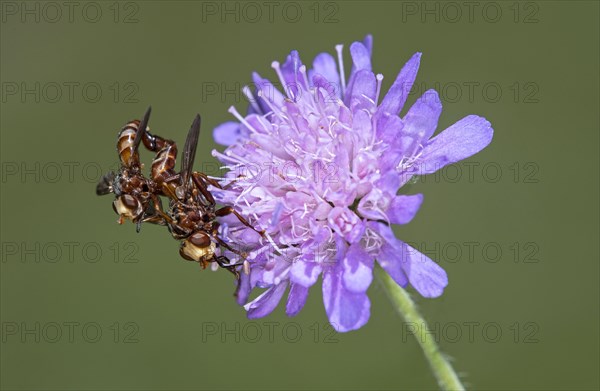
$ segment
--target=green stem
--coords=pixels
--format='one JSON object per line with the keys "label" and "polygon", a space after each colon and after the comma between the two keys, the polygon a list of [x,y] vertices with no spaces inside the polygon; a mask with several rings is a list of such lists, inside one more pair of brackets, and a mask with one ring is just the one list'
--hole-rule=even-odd
{"label": "green stem", "polygon": [[380,267],[375,268],[376,275],[383,287],[396,310],[404,319],[408,323],[415,327],[414,334],[424,353],[436,378],[441,389],[446,390],[463,390],[465,389],[454,370],[448,361],[443,355],[433,338],[420,338],[424,335],[427,335],[428,327],[427,323],[418,311],[414,303],[407,292],[401,287]]}

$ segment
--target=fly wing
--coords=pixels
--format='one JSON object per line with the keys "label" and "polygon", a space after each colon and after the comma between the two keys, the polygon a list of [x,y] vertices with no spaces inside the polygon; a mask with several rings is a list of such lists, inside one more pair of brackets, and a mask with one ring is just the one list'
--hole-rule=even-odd
{"label": "fly wing", "polygon": [[139,125],[137,132],[132,145],[132,150],[133,154],[136,154],[138,150],[141,141],[146,131],[146,130],[151,112],[151,106],[149,106],[145,113],[143,118]]}
{"label": "fly wing", "polygon": [[115,192],[113,190],[113,185],[115,178],[115,173],[113,172],[109,172],[103,176],[98,183],[96,189],[96,194],[99,195],[104,195]]}
{"label": "fly wing", "polygon": [[186,194],[189,186],[198,142],[200,129],[201,119],[199,113],[195,118],[188,133],[184,147],[180,179],[180,185],[184,186]]}

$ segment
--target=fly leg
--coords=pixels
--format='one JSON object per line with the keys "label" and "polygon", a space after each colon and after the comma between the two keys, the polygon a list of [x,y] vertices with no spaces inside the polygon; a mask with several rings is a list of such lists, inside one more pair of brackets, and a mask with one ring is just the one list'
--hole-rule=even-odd
{"label": "fly leg", "polygon": [[150,205],[154,206],[153,207],[151,213],[145,213],[140,221],[137,222],[136,231],[139,233],[141,229],[141,225],[143,222],[147,222],[159,225],[167,225],[169,226],[173,224],[172,218],[164,212],[162,208],[162,204],[160,198],[155,194],[151,194],[152,204],[149,204],[148,209],[150,209]]}
{"label": "fly leg", "polygon": [[225,248],[235,254],[245,259],[248,256],[245,252],[237,250],[233,248],[227,243],[222,239],[214,234],[213,235],[213,239],[221,246]]}
{"label": "fly leg", "polygon": [[220,267],[226,269],[234,275],[237,281],[238,280],[239,282],[240,275],[236,268],[236,267],[241,265],[244,263],[230,264],[230,260],[225,256],[220,255],[222,256],[214,256],[213,259]]}
{"label": "fly leg", "polygon": [[216,204],[214,198],[208,189],[207,183],[214,185],[216,182],[217,186],[219,184],[215,181],[207,178],[205,174],[197,172],[192,172],[192,179],[197,188],[205,199],[209,204],[214,206]]}
{"label": "fly leg", "polygon": [[[207,188],[207,184],[212,185],[220,189],[222,189],[221,185],[216,181],[210,178],[206,174],[199,172],[193,172],[193,178],[195,183],[198,188],[208,201],[213,205],[215,204],[214,198],[210,193]],[[231,214],[235,215],[241,223],[250,228],[259,234],[259,235],[264,236],[264,230],[260,231],[256,230],[252,225],[231,206],[226,206],[215,211],[215,215],[222,217]]]}
{"label": "fly leg", "polygon": [[215,211],[216,216],[222,217],[231,214],[235,215],[241,223],[250,228],[256,232],[263,237],[265,232],[264,230],[259,231],[256,229],[242,216],[232,207],[230,206],[225,206]]}
{"label": "fly leg", "polygon": [[142,217],[137,223],[136,232],[140,232],[142,223],[149,223],[163,226],[167,224],[165,218],[157,212],[157,207],[155,207],[153,203],[149,203],[147,208]]}
{"label": "fly leg", "polygon": [[155,194],[150,195],[152,202],[148,204],[148,207],[142,218],[137,223],[136,227],[136,231],[139,233],[141,229],[141,225],[143,222],[147,222],[160,225],[169,225],[173,223],[173,219],[165,213],[162,208],[162,203],[159,197]]}

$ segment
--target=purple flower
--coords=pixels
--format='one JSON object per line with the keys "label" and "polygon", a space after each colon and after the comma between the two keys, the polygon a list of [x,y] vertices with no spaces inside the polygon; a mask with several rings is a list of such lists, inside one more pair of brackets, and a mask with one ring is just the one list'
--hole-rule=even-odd
{"label": "purple flower", "polygon": [[[411,285],[422,296],[430,298],[441,296],[448,282],[445,271],[432,260],[395,237],[391,224],[407,224],[415,216],[423,200],[423,195],[397,195],[399,189],[415,175],[429,174],[478,152],[490,143],[493,133],[490,123],[482,117],[469,115],[433,137],[442,108],[438,94],[432,89],[419,98],[403,117],[399,116],[418,71],[421,53],[414,54],[404,66],[385,96],[380,99],[383,75],[373,73],[371,65],[372,38],[368,35],[363,42],[355,42],[349,47],[353,65],[346,83],[342,59],[342,45],[336,46],[337,60],[327,52],[317,55],[310,69],[303,65],[297,51],[292,51],[283,64],[271,63],[285,92],[280,92],[272,83],[255,73],[253,79],[255,90],[243,89],[252,102],[245,118],[232,107],[229,111],[240,121],[225,123],[214,130],[215,141],[228,145],[224,153],[212,152],[228,169],[226,190],[212,189],[221,203],[233,206],[255,226],[267,231],[264,238],[233,219],[227,219],[229,242],[243,245],[249,252],[250,275],[243,274],[238,299],[246,308],[249,318],[260,318],[272,312],[289,286],[286,308],[287,315],[294,316],[303,308],[310,288],[321,275],[324,304],[330,323],[340,332],[358,329],[369,320],[370,303],[367,293],[375,260],[401,286]],[[247,303],[252,288],[264,288],[265,292]]]}

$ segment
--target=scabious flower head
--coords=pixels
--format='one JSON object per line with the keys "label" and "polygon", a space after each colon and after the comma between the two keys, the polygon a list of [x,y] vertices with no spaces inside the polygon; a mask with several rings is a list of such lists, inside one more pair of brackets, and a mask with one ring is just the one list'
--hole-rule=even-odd
{"label": "scabious flower head", "polygon": [[[342,45],[336,46],[337,58],[327,53],[317,55],[310,70],[301,62],[298,52],[292,51],[284,63],[271,63],[284,92],[257,74],[253,74],[254,91],[248,88],[243,89],[251,103],[248,114],[242,117],[233,107],[229,110],[239,121],[222,124],[214,130],[215,141],[228,146],[223,153],[212,152],[229,169],[224,180],[225,190],[211,188],[221,203],[233,206],[255,226],[267,232],[263,237],[233,219],[228,220],[227,240],[249,248],[250,275],[243,274],[238,299],[244,305],[251,319],[271,314],[288,288],[286,314],[293,317],[302,309],[310,289],[321,275],[324,306],[331,324],[340,332],[358,329],[369,320],[370,303],[367,293],[375,261],[401,286],[411,285],[422,297],[439,297],[448,283],[446,272],[433,261],[397,238],[392,231],[392,224],[406,224],[414,217],[423,200],[422,195],[398,195],[398,190],[414,176],[428,174],[475,154],[491,142],[493,131],[489,122],[481,117],[469,115],[432,138],[442,109],[438,94],[432,89],[419,98],[403,117],[399,116],[416,77],[422,53],[415,53],[404,66],[386,94],[381,98],[382,75],[373,73],[371,63],[372,39],[369,35],[361,42],[354,42],[350,47],[352,68],[347,81],[344,73]],[[248,303],[249,294],[254,287],[266,290]]]}

